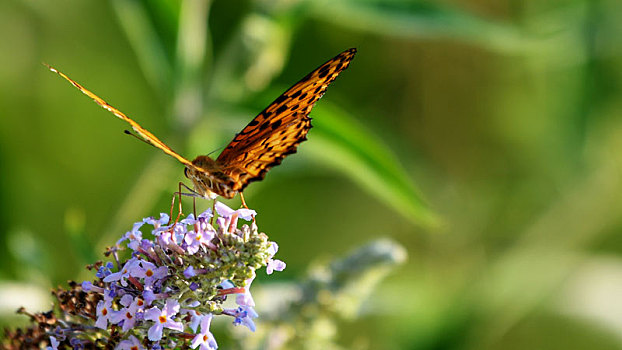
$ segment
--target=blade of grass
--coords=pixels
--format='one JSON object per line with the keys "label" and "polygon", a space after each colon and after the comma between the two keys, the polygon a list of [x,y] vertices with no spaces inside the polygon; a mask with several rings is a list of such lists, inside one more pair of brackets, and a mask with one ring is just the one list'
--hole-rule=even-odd
{"label": "blade of grass", "polygon": [[139,66],[142,70],[146,78],[150,83],[163,98],[167,96],[172,78],[172,68],[170,63],[167,59],[165,47],[161,41],[146,10],[144,5],[140,2],[123,0],[112,0],[111,4],[130,43],[133,48],[138,60]]}
{"label": "blade of grass", "polygon": [[190,0],[182,2],[177,39],[177,45],[175,59],[176,80],[173,107],[173,115],[176,121],[181,121],[184,127],[192,127],[203,113],[203,84],[204,68],[208,59],[211,63],[211,46],[209,42],[208,17],[211,1],[207,0]]}

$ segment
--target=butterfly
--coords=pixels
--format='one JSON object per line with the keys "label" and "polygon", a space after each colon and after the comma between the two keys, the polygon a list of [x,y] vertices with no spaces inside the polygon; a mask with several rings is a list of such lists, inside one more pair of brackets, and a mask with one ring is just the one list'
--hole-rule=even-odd
{"label": "butterfly", "polygon": [[234,137],[217,158],[213,159],[206,155],[201,155],[190,161],[173,150],[149,131],[60,71],[48,65],[49,69],[69,82],[83,93],[93,99],[96,103],[116,116],[130,124],[133,130],[148,143],[160,149],[167,154],[175,158],[185,166],[185,176],[191,180],[194,186],[194,194],[210,199],[221,196],[229,199],[240,193],[252,182],[262,180],[269,169],[280,164],[285,157],[296,152],[299,144],[307,139],[306,135],[312,126],[309,114],[314,105],[324,94],[328,86],[350,63],[357,51],[356,48],[350,48],[329,60],[303,78],[278,97]]}

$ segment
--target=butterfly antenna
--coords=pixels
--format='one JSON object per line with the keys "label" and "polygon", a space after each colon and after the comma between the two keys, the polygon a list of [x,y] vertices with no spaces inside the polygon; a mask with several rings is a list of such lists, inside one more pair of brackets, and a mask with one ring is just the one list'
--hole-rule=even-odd
{"label": "butterfly antenna", "polygon": [[211,151],[206,155],[209,156],[218,151],[223,149],[225,147],[223,146]]}
{"label": "butterfly antenna", "polygon": [[130,131],[126,129],[124,131],[125,134],[130,135],[142,142],[143,142],[151,146],[156,147],[151,143],[138,136]]}

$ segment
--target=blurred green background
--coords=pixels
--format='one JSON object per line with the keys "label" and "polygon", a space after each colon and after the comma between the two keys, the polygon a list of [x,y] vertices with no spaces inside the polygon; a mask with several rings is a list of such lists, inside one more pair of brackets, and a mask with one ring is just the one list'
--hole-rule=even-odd
{"label": "blurred green background", "polygon": [[[83,266],[101,257],[101,251],[143,217],[169,210],[171,194],[183,178],[183,167],[170,157],[123,134],[127,126],[46,69],[41,61],[55,66],[140,123],[188,158],[219,150],[276,96],[329,58],[352,46],[360,50],[348,70],[344,71],[311,113],[315,126],[297,152],[244,192],[249,206],[259,211],[258,226],[280,245],[279,257],[289,266],[272,280],[289,281],[299,278],[313,261],[330,259],[378,237],[389,237],[405,246],[410,259],[376,289],[356,320],[339,323],[338,344],[353,349],[622,349],[622,94],[622,3],[618,0],[581,1],[451,0],[427,1],[369,0],[144,1],[10,0],[0,2],[0,282],[0,319],[12,324],[17,305],[49,309],[48,289],[71,279],[87,279]],[[201,200],[199,210],[210,205]]]}

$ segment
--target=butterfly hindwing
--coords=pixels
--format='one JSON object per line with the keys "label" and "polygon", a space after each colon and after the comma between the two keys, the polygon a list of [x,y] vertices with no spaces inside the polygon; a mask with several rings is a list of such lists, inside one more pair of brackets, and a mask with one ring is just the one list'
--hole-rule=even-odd
{"label": "butterfly hindwing", "polygon": [[270,168],[279,164],[288,155],[296,152],[297,146],[306,139],[306,135],[311,127],[311,120],[308,116],[315,103],[321,98],[329,84],[348,66],[357,51],[353,48],[345,51],[328,61],[306,76],[280,96],[263,111],[256,116],[241,132],[237,134],[215,161],[223,167],[223,172],[235,180],[234,190],[240,192],[251,182],[261,180]]}

